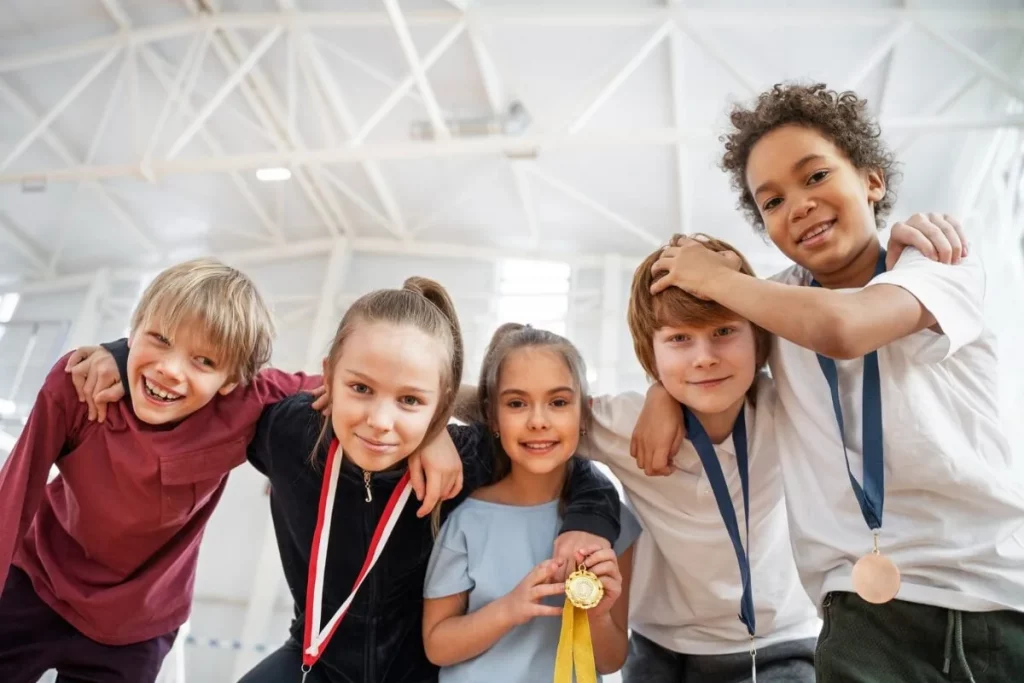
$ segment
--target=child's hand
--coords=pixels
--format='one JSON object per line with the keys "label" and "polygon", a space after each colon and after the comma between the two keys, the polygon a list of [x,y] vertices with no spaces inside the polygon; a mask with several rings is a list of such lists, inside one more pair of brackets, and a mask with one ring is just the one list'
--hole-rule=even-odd
{"label": "child's hand", "polygon": [[600,579],[604,589],[604,594],[599,604],[588,610],[588,617],[593,618],[600,617],[609,613],[616,601],[622,593],[623,585],[617,557],[613,549],[594,546],[577,551],[575,562],[577,566],[582,564]]}
{"label": "child's hand", "polygon": [[680,447],[685,436],[682,411],[679,404],[660,383],[655,383],[648,390],[642,410],[635,425],[630,444],[630,455],[636,460],[638,468],[643,469],[648,476],[670,476],[674,470],[673,459]]}
{"label": "child's hand", "polygon": [[578,563],[577,556],[580,549],[587,548],[611,548],[611,543],[605,538],[582,531],[569,531],[559,535],[555,540],[552,558],[562,565],[561,575],[555,577],[564,581],[575,570]]}
{"label": "child's hand", "polygon": [[706,298],[701,291],[707,281],[713,279],[724,270],[738,271],[741,266],[741,259],[736,253],[729,251],[718,252],[710,250],[698,240],[687,237],[679,237],[675,244],[664,248],[659,259],[651,266],[651,273],[656,277],[651,286],[651,294],[657,294],[671,286],[675,286],[699,298]]}
{"label": "child's hand", "polygon": [[891,230],[887,248],[886,269],[891,270],[906,247],[915,247],[929,259],[946,264],[958,264],[967,254],[968,244],[966,236],[959,222],[950,215],[933,213],[925,214],[917,213],[903,222],[895,223]]}
{"label": "child's hand", "polygon": [[331,396],[327,384],[308,391],[314,398],[311,408],[320,413],[325,417],[331,418]]}
{"label": "child's hand", "polygon": [[123,399],[124,392],[116,362],[108,351],[98,346],[90,346],[77,349],[70,355],[64,370],[71,374],[79,401],[88,404],[88,420],[104,423],[108,404]]}
{"label": "child's hand", "polygon": [[540,602],[546,597],[560,595],[564,595],[565,587],[564,581],[557,578],[563,566],[562,562],[555,560],[546,560],[538,565],[509,593],[500,599],[502,613],[511,627],[526,623],[536,617],[543,616],[559,617],[563,608],[550,606]]}
{"label": "child's hand", "polygon": [[463,484],[462,460],[446,428],[442,430],[430,443],[424,445],[409,457],[408,462],[411,483],[418,500],[422,501],[422,505],[417,512],[417,516],[422,518],[430,513],[441,501],[453,498],[461,491]]}

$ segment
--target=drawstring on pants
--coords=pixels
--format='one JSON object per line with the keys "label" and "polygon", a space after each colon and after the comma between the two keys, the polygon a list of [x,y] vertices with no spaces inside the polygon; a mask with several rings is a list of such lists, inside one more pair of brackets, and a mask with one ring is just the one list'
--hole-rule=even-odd
{"label": "drawstring on pants", "polygon": [[947,613],[947,628],[945,641],[943,673],[948,675],[950,673],[951,655],[955,649],[958,664],[971,683],[975,683],[972,672],[966,659],[963,641],[962,612],[950,609]]}

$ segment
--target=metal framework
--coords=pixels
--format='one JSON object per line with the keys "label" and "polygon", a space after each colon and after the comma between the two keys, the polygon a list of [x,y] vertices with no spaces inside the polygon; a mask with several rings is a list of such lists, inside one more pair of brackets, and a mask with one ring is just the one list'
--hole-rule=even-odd
{"label": "metal framework", "polygon": [[[93,193],[145,251],[158,255],[163,247],[123,206],[103,181],[116,178],[157,179],[177,174],[225,173],[264,231],[247,235],[254,244],[288,245],[288,231],[257,196],[242,172],[271,165],[292,167],[301,192],[330,237],[356,239],[351,211],[355,209],[402,244],[415,242],[430,221],[409,226],[394,191],[380,169],[379,161],[505,155],[532,249],[539,250],[542,240],[531,185],[539,181],[615,224],[646,247],[660,240],[649,230],[536,164],[515,160],[549,147],[669,146],[676,150],[678,226],[683,231],[690,229],[693,185],[685,160],[688,145],[715,132],[687,122],[682,39],[691,40],[751,92],[757,83],[705,33],[711,27],[751,25],[762,20],[789,26],[859,26],[886,29],[842,85],[854,88],[888,61],[909,33],[922,32],[972,68],[978,78],[953,84],[917,117],[880,116],[886,130],[907,132],[900,149],[905,149],[926,131],[995,130],[1024,127],[1024,113],[951,117],[948,110],[983,78],[1014,98],[1024,101],[1024,83],[956,39],[954,31],[967,28],[1024,29],[1024,10],[927,10],[915,8],[863,11],[854,9],[780,10],[691,9],[670,1],[663,7],[615,10],[547,10],[542,7],[477,8],[461,0],[450,0],[448,10],[404,11],[396,0],[385,0],[381,12],[303,11],[294,0],[277,0],[278,12],[220,13],[217,1],[180,0],[190,17],[137,28],[118,0],[101,0],[117,30],[108,36],[0,58],[0,99],[23,117],[31,128],[7,150],[0,151],[0,183],[74,182],[80,190]],[[463,34],[469,41],[493,115],[508,107],[511,92],[489,51],[488,34],[496,26],[648,27],[651,32],[594,93],[564,120],[541,122],[519,136],[453,137],[429,79],[429,70]],[[660,45],[667,43],[670,53],[672,126],[592,132],[585,125]],[[152,78],[167,95],[147,142],[142,142],[140,122],[135,120],[136,159],[124,163],[98,164],[94,159],[114,102],[126,95],[134,112],[139,109],[139,78]],[[397,82],[317,36],[315,30],[333,27],[390,28],[409,69],[406,77]],[[119,71],[100,126],[83,158],[72,153],[50,125],[84,93],[97,87],[98,76],[116,65]],[[37,113],[3,75],[69,60],[89,60],[93,64],[50,110]],[[393,89],[366,121],[358,121],[324,56],[328,51]],[[434,133],[429,140],[370,141],[367,136],[407,97],[424,105]],[[52,248],[33,243],[29,226],[18,226],[6,215],[0,222],[0,238],[24,255],[34,278],[58,275],[63,238]],[[227,111],[272,143],[272,152],[229,153],[206,124],[216,111]],[[328,145],[308,145],[296,124],[299,83],[306,86]],[[25,170],[12,168],[37,139],[56,153],[63,166]],[[276,89],[261,64],[269,49],[285,42],[287,83]],[[191,39],[191,48],[178,65],[167,65],[153,49],[153,44],[175,38]],[[201,92],[196,80],[207,59],[216,59],[227,74],[215,93]],[[367,177],[372,197],[353,189],[329,165],[357,163]],[[413,42],[411,31],[424,25],[447,29],[435,45],[423,51]],[[168,119],[183,114],[189,122],[171,141],[163,138]],[[249,108],[246,114],[233,109],[228,98],[237,93]],[[256,43],[250,47],[240,32],[258,32]],[[198,137],[209,153],[196,155],[193,143]]]}

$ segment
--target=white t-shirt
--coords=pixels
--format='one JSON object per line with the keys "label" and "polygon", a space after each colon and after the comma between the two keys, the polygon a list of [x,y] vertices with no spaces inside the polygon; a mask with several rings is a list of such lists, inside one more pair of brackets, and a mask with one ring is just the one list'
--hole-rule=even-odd
{"label": "white t-shirt", "polygon": [[[943,333],[923,330],[879,349],[885,473],[885,495],[880,550],[894,561],[903,576],[898,599],[953,609],[979,611],[1009,608],[1024,612],[1024,489],[1002,430],[997,400],[999,372],[993,335],[983,324],[985,273],[979,260],[972,256],[954,267],[932,262],[913,249],[906,250],[892,271],[877,276],[867,285],[896,284],[914,295],[938,321]],[[818,602],[830,591],[852,591],[850,575],[854,561],[872,549],[872,533],[864,520],[849,481],[829,389],[814,352],[778,338],[770,361],[779,397],[776,427],[796,562],[807,592]],[[841,400],[851,472],[862,482],[862,360],[837,361]],[[789,284],[809,285],[811,275],[796,265],[772,279]]]}
{"label": "white t-shirt", "polygon": [[[683,654],[712,655],[742,652],[750,648],[749,634],[739,618],[742,587],[736,556],[699,457],[687,439],[674,459],[677,470],[669,477],[647,477],[629,454],[629,442],[645,398],[638,393],[628,393],[593,399],[594,422],[588,439],[582,439],[580,453],[608,466],[621,482],[626,495],[644,529],[635,546],[630,601],[630,627],[664,648]],[[745,547],[749,548],[758,647],[817,636],[821,627],[813,605],[800,585],[791,551],[771,417],[774,389],[766,378],[759,387],[758,408],[746,405],[750,492],[750,543],[747,547],[740,480],[731,436],[715,448],[729,487]]]}

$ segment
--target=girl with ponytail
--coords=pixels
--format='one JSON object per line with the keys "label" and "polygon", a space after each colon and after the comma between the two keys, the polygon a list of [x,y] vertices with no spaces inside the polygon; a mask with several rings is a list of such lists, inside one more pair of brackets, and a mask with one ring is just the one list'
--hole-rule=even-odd
{"label": "girl with ponytail", "polygon": [[[422,591],[427,564],[439,525],[470,491],[491,482],[494,465],[493,445],[487,427],[448,425],[462,376],[463,348],[458,319],[450,297],[439,284],[424,278],[409,278],[401,289],[376,290],[355,301],[341,320],[322,369],[331,407],[325,420],[310,394],[296,395],[264,411],[248,459],[270,479],[272,515],[285,574],[296,607],[289,640],[244,677],[240,683],[344,683],[358,681],[417,683],[437,681],[438,669],[426,658],[421,632],[423,613]],[[561,532],[572,539],[568,556],[578,547],[611,544],[619,535],[619,503],[611,483],[590,467],[574,472]],[[409,458],[420,454],[434,463],[448,462],[462,473],[427,519],[408,503],[411,490]]]}

